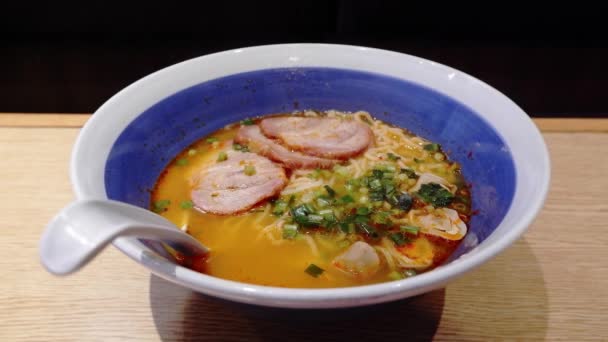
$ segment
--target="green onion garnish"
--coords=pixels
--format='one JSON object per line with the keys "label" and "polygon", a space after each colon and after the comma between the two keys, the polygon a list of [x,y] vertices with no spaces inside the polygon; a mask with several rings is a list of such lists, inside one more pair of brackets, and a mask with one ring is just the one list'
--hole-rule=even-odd
{"label": "green onion garnish", "polygon": [[404,271],[403,274],[406,277],[411,277],[416,275],[418,273],[413,269],[408,269]]}
{"label": "green onion garnish", "polygon": [[335,173],[342,177],[347,177],[349,174],[349,172],[347,168],[342,166],[336,165],[334,168]]}
{"label": "green onion garnish", "polygon": [[386,211],[377,211],[373,216],[373,223],[378,224],[386,224],[389,222],[388,218],[390,217],[391,213]]}
{"label": "green onion garnish", "polygon": [[253,125],[254,123],[255,122],[251,119],[247,118],[248,119],[245,119],[241,121],[240,122],[241,125]]}
{"label": "green onion garnish", "polygon": [[211,144],[215,142],[219,142],[219,139],[214,137],[209,137],[211,138],[207,138],[206,141],[207,143]]}
{"label": "green onion garnish", "polygon": [[234,143],[233,145],[233,149],[237,151],[245,152],[249,152],[249,150],[248,146],[239,144],[238,143]]}
{"label": "green onion garnish", "polygon": [[365,216],[369,214],[370,212],[369,208],[365,207],[360,207],[356,209],[357,215]]}
{"label": "green onion garnish", "polygon": [[179,158],[176,162],[177,165],[180,166],[184,166],[188,164],[188,160],[184,158],[180,159]]}
{"label": "green onion garnish", "polygon": [[245,175],[252,176],[256,174],[256,170],[254,166],[252,165],[247,165],[244,167],[244,171]]}
{"label": "green onion garnish", "polygon": [[401,171],[399,172],[406,174],[408,178],[414,179],[418,177],[414,171],[410,169],[403,168],[399,170]]}
{"label": "green onion garnish", "polygon": [[183,201],[180,203],[180,207],[183,209],[189,209],[193,208],[194,205],[192,201],[186,200],[187,201]]}
{"label": "green onion garnish", "polygon": [[310,264],[304,271],[313,277],[317,278],[319,276],[324,272],[324,269],[321,268],[314,264]]}
{"label": "green onion garnish", "polygon": [[348,195],[343,195],[345,196],[342,196],[340,200],[341,200],[342,203],[352,203],[354,202],[354,198],[352,196]]}
{"label": "green onion garnish", "polygon": [[167,199],[162,199],[164,200],[159,200],[154,202],[153,205],[153,211],[159,213],[165,211],[168,207],[170,205],[171,201]]}
{"label": "green onion garnish", "polygon": [[323,217],[324,225],[324,226],[329,228],[337,224],[337,219],[333,213],[327,213],[320,215]]}
{"label": "green onion garnish", "polygon": [[431,152],[435,152],[439,151],[440,147],[440,145],[435,143],[430,143],[432,144],[428,144],[424,145],[424,150],[431,151]]}
{"label": "green onion garnish", "polygon": [[339,225],[341,230],[345,233],[349,234],[354,232],[354,224],[350,223],[342,222]]}
{"label": "green onion garnish", "polygon": [[406,237],[401,233],[394,233],[389,235],[389,238],[398,246],[404,245],[404,244],[409,242],[409,239]]}
{"label": "green onion garnish", "polygon": [[415,226],[410,226],[402,225],[401,227],[400,225],[400,230],[405,233],[413,234],[414,235],[418,235],[420,228]]}
{"label": "green onion garnish", "polygon": [[327,198],[325,197],[327,196],[321,196],[319,197],[318,197],[316,201],[317,201],[317,205],[320,207],[326,207],[330,205],[331,204],[331,200]]}
{"label": "green onion garnish", "polygon": [[443,207],[447,206],[451,203],[454,198],[454,195],[440,185],[436,183],[428,183],[422,185],[416,193],[419,197],[427,203],[431,204],[435,207]]}
{"label": "green onion garnish", "polygon": [[401,159],[401,157],[389,152],[387,155],[388,159],[392,161],[396,161],[400,159]]}
{"label": "green onion garnish", "polygon": [[283,238],[286,239],[291,239],[295,238],[298,232],[298,226],[294,224],[284,224],[283,227]]}
{"label": "green onion garnish", "polygon": [[279,216],[283,215],[286,210],[288,206],[288,205],[285,201],[279,200],[278,199],[275,203],[275,207],[273,209],[272,214]]}
{"label": "green onion garnish", "polygon": [[369,235],[370,237],[375,238],[379,237],[378,233],[377,232],[373,227],[366,223],[360,222],[362,223],[356,223],[357,228],[362,232]]}
{"label": "green onion garnish", "polygon": [[329,195],[329,196],[334,197],[336,195],[336,191],[333,189],[328,185],[324,185],[324,187]]}
{"label": "green onion garnish", "polygon": [[369,183],[369,187],[373,190],[380,190],[382,188],[382,184],[379,179],[374,179]]}
{"label": "green onion garnish", "polygon": [[392,280],[399,280],[404,278],[404,276],[400,273],[396,271],[393,271],[388,274],[388,278]]}
{"label": "green onion garnish", "polygon": [[217,161],[220,162],[224,161],[228,159],[228,157],[226,153],[226,152],[223,151],[218,154],[218,156]]}

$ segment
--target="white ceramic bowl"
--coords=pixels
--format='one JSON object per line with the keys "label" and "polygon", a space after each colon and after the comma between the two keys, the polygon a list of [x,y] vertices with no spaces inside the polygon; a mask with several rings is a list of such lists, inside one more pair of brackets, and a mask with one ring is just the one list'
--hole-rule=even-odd
{"label": "white ceramic bowl", "polygon": [[[71,180],[78,199],[111,197],[146,206],[145,184],[149,185],[154,175],[131,174],[125,163],[131,163],[139,148],[151,150],[148,143],[159,139],[147,136],[167,134],[146,119],[146,114],[166,121],[159,124],[170,132],[183,131],[160,148],[166,155],[146,168],[158,172],[172,155],[192,142],[204,132],[208,133],[240,115],[244,117],[277,109],[277,101],[283,101],[285,110],[314,106],[318,109],[366,109],[386,121],[410,125],[410,130],[439,142],[452,151],[452,157],[463,164],[464,176],[473,183],[472,197],[475,205],[485,208],[477,223],[472,223],[471,233],[464,242],[458,257],[432,271],[403,280],[359,287],[328,289],[294,289],[260,286],[219,279],[176,265],[148,245],[131,238],[118,238],[113,245],[152,272],[172,282],[209,295],[240,302],[270,306],[296,308],[330,308],[356,306],[389,301],[419,294],[445,286],[450,281],[482,264],[508,247],[527,229],[541,208],[549,188],[550,164],[545,144],[535,125],[519,107],[497,90],[477,79],[452,68],[410,55],[363,47],[317,44],[289,44],[245,48],[218,53],[186,61],[159,71],[136,82],[115,95],[99,108],[81,131],[74,148],[71,163]],[[205,126],[197,124],[196,115],[188,112],[188,101],[197,98],[211,110],[207,114],[201,109],[201,117],[211,123]],[[141,182],[139,199],[121,189],[133,186],[132,182]],[[335,100],[323,96],[334,94],[353,95],[352,101]],[[381,108],[391,108],[386,118],[377,112]],[[224,115],[221,108],[241,114]],[[151,163],[143,158],[140,163]]]}

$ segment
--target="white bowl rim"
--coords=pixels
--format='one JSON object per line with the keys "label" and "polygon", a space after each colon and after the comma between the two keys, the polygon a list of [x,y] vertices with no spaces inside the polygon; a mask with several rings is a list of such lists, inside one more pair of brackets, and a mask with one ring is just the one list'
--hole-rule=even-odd
{"label": "white bowl rim", "polygon": [[[526,113],[502,93],[485,83],[463,72],[432,61],[398,52],[358,46],[329,44],[299,43],[257,46],[220,52],[191,59],[159,70],[131,84],[113,96],[98,109],[81,130],[73,149],[70,170],[70,176],[77,199],[94,198],[105,198],[105,188],[100,192],[99,184],[92,186],[85,179],[86,168],[82,161],[91,158],[84,155],[92,149],[90,145],[92,132],[116,117],[113,112],[114,108],[144,88],[150,88],[151,84],[174,79],[173,73],[183,73],[192,66],[229,64],[233,61],[232,70],[225,71],[224,75],[269,68],[318,66],[369,71],[403,79],[403,72],[389,71],[382,65],[389,61],[399,61],[406,65],[405,69],[417,64],[433,77],[440,75],[459,82],[492,98],[508,109],[509,123],[515,125],[529,141],[525,144],[536,153],[539,159],[535,169],[539,172],[533,197],[528,199],[528,206],[509,229],[500,238],[488,243],[494,233],[479,246],[485,245],[451,263],[429,272],[405,280],[356,287],[323,289],[284,288],[254,285],[226,280],[198,273],[160,258],[151,262],[144,262],[145,247],[134,238],[121,238],[114,241],[114,246],[136,261],[143,264],[154,273],[166,279],[206,294],[240,302],[270,306],[296,308],[329,308],[357,306],[389,301],[416,295],[441,287],[451,280],[475,268],[497,255],[516,241],[532,223],[544,204],[550,185],[550,161],[546,145],[538,129]],[[428,86],[461,102],[466,94],[455,94],[440,83],[427,85],[438,80],[404,79]],[[158,91],[166,93],[165,97],[194,84],[221,77],[210,71],[208,77],[188,84],[178,82]],[[234,57],[249,61],[242,67],[234,64]],[[349,60],[339,60],[331,56],[351,56]],[[123,119],[118,125],[126,126],[131,120]],[[175,269],[175,274],[168,274],[167,269]],[[500,134],[494,122],[489,124]],[[515,163],[516,172],[522,164]],[[322,52],[331,57],[319,57]],[[150,102],[139,108],[149,108]],[[513,203],[518,194],[517,185]],[[473,107],[474,112],[483,115]],[[462,102],[469,106],[472,102]],[[133,114],[138,116],[143,110]],[[151,99],[157,102],[162,98]],[[513,204],[507,214],[513,209]]]}

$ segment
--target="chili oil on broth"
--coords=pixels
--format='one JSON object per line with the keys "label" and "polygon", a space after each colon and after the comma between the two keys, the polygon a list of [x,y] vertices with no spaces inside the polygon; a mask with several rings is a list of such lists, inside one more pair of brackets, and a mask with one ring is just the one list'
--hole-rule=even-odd
{"label": "chili oil on broth", "polygon": [[[294,238],[285,239],[282,227],[290,221],[289,209],[281,215],[273,214],[277,201],[291,201],[291,208],[327,193],[323,185],[328,185],[338,194],[351,194],[354,202],[350,210],[369,204],[368,194],[361,187],[353,189],[350,180],[362,178],[377,165],[392,165],[413,170],[417,173],[430,173],[443,178],[456,188],[456,195],[463,200],[450,204],[451,208],[457,207],[461,220],[468,222],[470,211],[470,196],[458,165],[449,161],[443,151],[423,148],[431,143],[404,130],[374,119],[366,113],[344,114],[337,112],[329,112],[322,115],[343,116],[369,123],[374,134],[374,144],[364,153],[348,160],[345,164],[326,170],[294,170],[288,173],[289,183],[278,197],[260,204],[246,212],[234,215],[217,215],[203,212],[191,207],[190,194],[196,174],[208,165],[218,162],[218,154],[230,146],[241,124],[229,125],[200,140],[185,150],[172,161],[160,177],[152,194],[152,208],[210,248],[211,252],[205,262],[205,273],[221,278],[254,284],[298,288],[322,288],[355,286],[395,280],[432,269],[445,260],[454,250],[462,239],[452,240],[429,234],[408,235],[409,242],[399,246],[386,236],[378,239],[362,234],[348,234],[340,230],[312,229],[300,230]],[[333,266],[332,260],[357,241],[365,241],[374,247],[381,261],[380,270],[370,277],[354,276]],[[414,226],[412,218],[435,210],[415,200],[411,210],[390,218],[395,225]],[[312,263],[325,271],[316,278],[304,271]],[[404,186],[411,187],[416,184],[416,179],[407,178]],[[399,265],[404,259],[418,264],[410,267]],[[302,115],[320,115],[315,112],[307,112]]]}

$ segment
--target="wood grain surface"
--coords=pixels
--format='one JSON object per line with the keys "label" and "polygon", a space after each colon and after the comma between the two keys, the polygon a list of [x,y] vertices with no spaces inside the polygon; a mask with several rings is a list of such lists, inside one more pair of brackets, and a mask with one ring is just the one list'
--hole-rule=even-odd
{"label": "wood grain surface", "polygon": [[608,126],[608,120],[593,120],[591,125],[552,120],[544,136],[551,152],[553,174],[551,191],[544,209],[524,237],[499,256],[440,290],[406,300],[364,308],[322,311],[303,311],[260,308],[222,301],[204,296],[172,284],[152,275],[113,247],[106,249],[92,263],[72,276],[60,278],[49,275],[40,265],[38,257],[38,242],[45,224],[62,207],[73,199],[68,176],[69,156],[80,126],[87,117],[49,116],[51,123],[39,118],[9,121],[9,114],[0,114],[0,183],[2,190],[0,224],[0,336],[0,341],[187,341],[191,340],[248,341],[287,340],[291,341],[388,340],[489,341],[493,340],[556,341],[608,340],[608,202],[605,194],[608,189],[608,132],[596,129]]}

